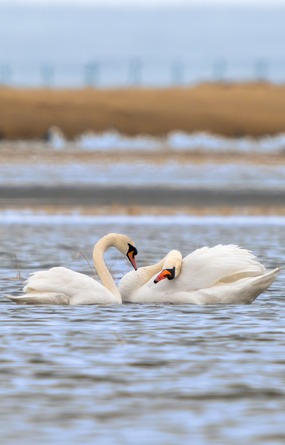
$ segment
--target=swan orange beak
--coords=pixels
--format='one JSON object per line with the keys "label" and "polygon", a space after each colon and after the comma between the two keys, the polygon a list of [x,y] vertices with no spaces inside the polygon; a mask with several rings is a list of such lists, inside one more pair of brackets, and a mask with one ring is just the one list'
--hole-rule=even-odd
{"label": "swan orange beak", "polygon": [[155,278],[154,282],[155,284],[162,280],[167,278],[167,279],[171,280],[175,278],[175,267],[174,267],[170,269],[165,269]]}
{"label": "swan orange beak", "polygon": [[137,267],[135,257],[137,254],[138,253],[136,247],[130,244],[128,244],[129,246],[128,252],[126,253],[127,257],[131,263],[134,269],[137,270]]}
{"label": "swan orange beak", "polygon": [[131,263],[134,269],[137,270],[136,260],[135,259],[136,251],[132,250],[127,253],[127,257]]}

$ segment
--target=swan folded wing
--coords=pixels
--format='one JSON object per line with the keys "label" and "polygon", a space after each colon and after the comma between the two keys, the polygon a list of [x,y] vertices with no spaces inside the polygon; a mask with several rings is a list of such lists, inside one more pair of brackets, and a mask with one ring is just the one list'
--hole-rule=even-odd
{"label": "swan folded wing", "polygon": [[110,302],[113,302],[113,295],[101,284],[89,276],[79,273],[63,267],[55,267],[45,271],[40,271],[33,274],[29,277],[23,290],[24,292],[29,294],[42,293],[55,293],[68,296],[70,300],[70,304],[83,304],[102,303],[104,304],[109,303],[108,296],[110,297]]}
{"label": "swan folded wing", "polygon": [[265,268],[250,251],[241,248],[235,245],[218,245],[211,248],[205,247],[196,250],[183,259],[182,271],[177,279],[173,280],[173,288],[178,290],[192,290],[210,287],[219,282],[230,282],[238,280],[245,277],[262,275],[266,272]]}
{"label": "swan folded wing", "polygon": [[63,267],[55,267],[46,271],[42,271],[36,272],[29,277],[23,290],[25,292],[37,291],[48,292],[57,292],[70,294],[70,292],[76,292],[79,285],[84,287],[92,285],[94,281],[91,277],[71,270]]}
{"label": "swan folded wing", "polygon": [[262,275],[251,277],[241,279],[234,283],[221,284],[207,289],[203,289],[188,293],[188,302],[187,299],[187,295],[178,295],[177,298],[184,297],[188,303],[204,305],[227,304],[250,304],[263,292],[268,289],[275,279],[277,274],[282,269],[277,268]]}
{"label": "swan folded wing", "polygon": [[212,287],[190,291],[165,292],[160,294],[160,301],[155,301],[160,303],[183,304],[210,305],[223,304],[250,304],[263,292],[271,285],[282,268],[276,268],[265,273],[265,274],[257,276],[243,278],[233,283],[217,284]]}

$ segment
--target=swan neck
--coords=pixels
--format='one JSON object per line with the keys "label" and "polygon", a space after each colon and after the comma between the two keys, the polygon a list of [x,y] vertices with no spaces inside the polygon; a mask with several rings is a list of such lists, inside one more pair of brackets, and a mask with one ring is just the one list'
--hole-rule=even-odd
{"label": "swan neck", "polygon": [[111,274],[108,269],[104,260],[104,254],[107,249],[112,246],[116,247],[116,242],[112,237],[111,239],[106,236],[97,242],[93,250],[93,260],[95,268],[105,288],[107,288],[121,303],[121,296],[119,291]]}
{"label": "swan neck", "polygon": [[134,273],[136,274],[131,276],[135,277],[135,283],[132,283],[132,288],[138,289],[145,285],[148,281],[162,270],[163,265],[165,258],[162,259],[162,260],[155,264],[154,265],[146,266],[140,268]]}
{"label": "swan neck", "polygon": [[156,274],[161,271],[162,267],[165,260],[165,258],[162,259],[162,260],[155,264],[150,266],[147,266],[144,268],[146,276],[145,282],[146,282]]}

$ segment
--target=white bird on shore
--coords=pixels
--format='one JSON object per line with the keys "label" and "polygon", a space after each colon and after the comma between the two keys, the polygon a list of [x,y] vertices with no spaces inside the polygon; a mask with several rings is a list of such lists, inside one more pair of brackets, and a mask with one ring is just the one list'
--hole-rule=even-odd
{"label": "white bird on shore", "polygon": [[41,304],[77,305],[104,304],[118,304],[122,303],[121,296],[119,291],[104,261],[103,254],[110,247],[114,247],[127,256],[133,267],[136,269],[135,255],[137,254],[137,250],[132,240],[127,236],[115,233],[111,233],[100,239],[96,244],[93,250],[93,259],[95,268],[103,284],[86,275],[71,270],[63,267],[55,267],[45,271],[40,271],[36,272],[29,277],[23,290],[25,294],[18,296],[7,296],[14,302],[20,304],[32,304],[34,305]]}
{"label": "white bird on shore", "polygon": [[252,253],[235,245],[218,245],[212,248],[206,247],[198,249],[191,253],[182,260],[181,252],[172,251],[165,257],[162,271],[155,277],[148,273],[161,265],[161,262],[142,272],[136,288],[133,284],[135,274],[130,273],[125,275],[121,281],[119,287],[123,301],[135,303],[160,303],[214,305],[219,304],[248,304],[253,302],[257,296],[267,289],[273,282],[281,268],[276,268],[268,271],[256,258]]}

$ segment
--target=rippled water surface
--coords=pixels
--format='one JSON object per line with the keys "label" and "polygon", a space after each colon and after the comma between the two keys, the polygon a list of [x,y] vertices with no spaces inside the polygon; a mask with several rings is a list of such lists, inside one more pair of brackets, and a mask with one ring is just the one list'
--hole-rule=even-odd
{"label": "rippled water surface", "polygon": [[246,189],[250,188],[259,189],[263,187],[270,189],[283,188],[285,181],[285,165],[246,165],[229,163],[225,164],[210,163],[194,164],[185,164],[173,162],[165,162],[159,166],[143,162],[135,163],[110,163],[98,162],[89,165],[77,163],[50,166],[49,164],[0,164],[0,185],[36,185],[40,183],[46,185],[86,185],[90,184],[107,185],[111,183],[117,185],[125,185],[127,176],[131,185],[152,185],[202,187],[221,187]]}
{"label": "rippled water surface", "polygon": [[[113,231],[129,234],[135,241],[139,250],[138,263],[143,265],[159,259],[171,248],[179,248],[185,254],[199,246],[233,242],[253,250],[267,267],[285,264],[284,220],[250,219],[175,219],[145,221],[138,218],[121,221],[115,218],[104,221],[79,219],[76,223],[54,222],[52,217],[39,223],[35,221],[0,224],[2,244],[0,278],[1,300],[1,437],[4,444],[48,444],[53,443],[124,444],[239,444],[241,440],[248,444],[285,444],[284,410],[285,398],[284,271],[280,274],[276,282],[250,306],[154,306],[140,305],[67,307],[17,306],[5,299],[5,294],[19,291],[23,281],[31,271],[63,264],[85,273],[93,273],[89,265],[93,244],[104,234]],[[105,257],[117,280],[129,269],[129,264],[113,249]]]}

